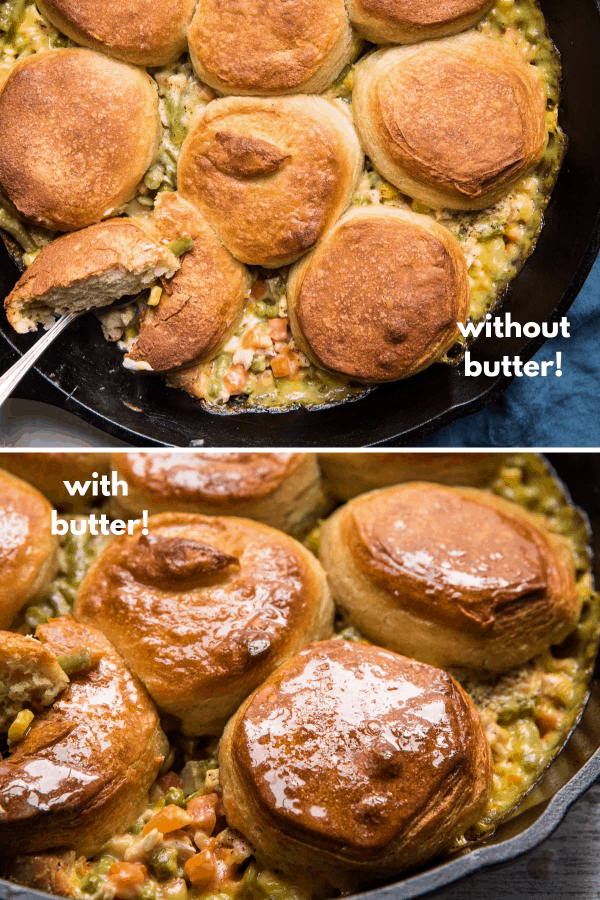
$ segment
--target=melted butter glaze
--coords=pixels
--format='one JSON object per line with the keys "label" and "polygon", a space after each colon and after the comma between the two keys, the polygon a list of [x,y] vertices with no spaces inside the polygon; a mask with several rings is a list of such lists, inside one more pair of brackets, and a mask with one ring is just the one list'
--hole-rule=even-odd
{"label": "melted butter glaze", "polygon": [[334,640],[311,645],[277,671],[257,692],[236,724],[231,747],[239,772],[261,810],[269,816],[275,826],[297,838],[341,852],[358,852],[373,855],[385,850],[391,841],[402,835],[427,808],[468,773],[472,741],[478,727],[463,694],[448,673],[373,646]]}
{"label": "melted butter glaze", "polygon": [[202,547],[218,561],[210,579],[204,573],[181,586],[174,576],[168,589],[166,579],[154,580],[145,576],[134,561],[142,556],[149,566],[149,546],[139,534],[114,541],[96,563],[82,585],[76,605],[76,617],[102,629],[150,691],[158,705],[212,696],[213,691],[242,685],[249,673],[259,673],[273,664],[308,625],[318,590],[301,546],[282,533],[244,519],[207,517],[184,514],[167,514],[149,518],[150,539],[157,550],[168,542],[172,552],[178,542]]}
{"label": "melted butter glaze", "polygon": [[39,492],[28,484],[0,470],[0,627],[9,627],[14,617],[26,599],[43,566],[57,546],[57,539],[51,535],[51,506]]}
{"label": "melted butter glaze", "polygon": [[130,551],[124,565],[139,582],[154,587],[166,589],[188,589],[225,580],[230,571],[239,569],[239,559],[216,548],[187,539],[178,537],[163,537],[156,535],[142,535]]}
{"label": "melted butter glaze", "polygon": [[[13,840],[17,828],[26,827],[28,845],[39,836],[38,848],[57,846],[52,841],[56,815],[64,830],[71,819],[76,824],[83,821],[87,812],[98,813],[103,803],[137,762],[141,752],[157,736],[158,718],[147,696],[135,681],[104,637],[66,616],[49,622],[38,629],[38,637],[57,655],[85,646],[90,647],[97,662],[88,670],[72,677],[69,688],[48,708],[37,714],[24,740],[16,746],[7,760],[0,762],[0,839]],[[160,756],[149,779],[154,778],[160,763]],[[67,832],[59,832],[65,842]]]}
{"label": "melted butter glaze", "polygon": [[354,557],[362,571],[379,586],[395,595],[404,607],[423,612],[431,619],[487,632],[493,627],[497,613],[513,604],[535,601],[549,585],[549,542],[533,520],[528,521],[516,510],[512,515],[509,505],[489,495],[467,490],[457,490],[429,484],[413,484],[375,494],[355,502],[347,530]]}
{"label": "melted butter glaze", "polygon": [[192,454],[171,452],[167,454],[152,454],[134,453],[120,454],[118,458],[118,471],[131,485],[155,501],[166,499],[178,502],[206,501],[226,506],[232,502],[242,502],[266,496],[275,489],[298,467],[304,455],[299,453],[243,453],[227,452],[206,454],[198,453]]}

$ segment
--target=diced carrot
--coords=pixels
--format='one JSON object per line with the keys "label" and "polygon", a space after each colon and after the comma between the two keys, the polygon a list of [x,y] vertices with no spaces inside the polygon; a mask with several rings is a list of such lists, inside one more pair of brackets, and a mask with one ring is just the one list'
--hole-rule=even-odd
{"label": "diced carrot", "polygon": [[210,850],[204,850],[187,860],[184,867],[184,871],[186,876],[194,887],[208,888],[214,880],[217,873],[215,860],[214,856]]}
{"label": "diced carrot", "polygon": [[171,787],[182,788],[183,786],[183,782],[179,775],[174,772],[169,772],[157,779],[157,784],[165,794]]}
{"label": "diced carrot", "polygon": [[251,292],[251,297],[255,300],[259,300],[263,298],[267,291],[267,287],[265,283],[257,279],[252,287]]}
{"label": "diced carrot", "polygon": [[281,317],[269,319],[268,324],[269,331],[271,338],[275,341],[285,341],[287,338],[287,328],[289,320],[287,317]]}
{"label": "diced carrot", "polygon": [[223,385],[226,391],[231,395],[242,393],[247,383],[247,374],[243,365],[239,364],[232,367],[223,379]]}
{"label": "diced carrot", "polygon": [[217,815],[216,810],[219,799],[215,793],[192,799],[187,806],[187,810],[193,820],[193,826],[198,827],[209,835],[212,834],[216,824]]}
{"label": "diced carrot", "polygon": [[142,836],[149,834],[152,830],[156,829],[163,834],[172,832],[191,824],[193,820],[190,814],[176,805],[172,804],[164,807],[156,813],[152,817],[146,824],[142,832]]}
{"label": "diced carrot", "polygon": [[145,881],[147,873],[146,867],[140,863],[119,862],[112,864],[106,873],[115,890],[115,896],[121,900],[136,900],[140,893]]}
{"label": "diced carrot", "polygon": [[278,378],[288,376],[290,372],[288,357],[287,355],[279,354],[279,355],[271,359],[271,368],[274,376]]}

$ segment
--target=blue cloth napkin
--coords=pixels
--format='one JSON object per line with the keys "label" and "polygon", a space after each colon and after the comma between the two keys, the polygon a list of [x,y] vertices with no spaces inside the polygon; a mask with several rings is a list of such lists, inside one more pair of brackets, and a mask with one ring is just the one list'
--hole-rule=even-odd
{"label": "blue cloth napkin", "polygon": [[556,359],[556,351],[562,351],[562,377],[515,378],[501,400],[480,412],[459,420],[444,428],[431,438],[417,443],[420,447],[600,447],[600,255],[580,294],[567,314],[571,327],[570,338],[557,338],[547,341],[534,358],[538,362]]}

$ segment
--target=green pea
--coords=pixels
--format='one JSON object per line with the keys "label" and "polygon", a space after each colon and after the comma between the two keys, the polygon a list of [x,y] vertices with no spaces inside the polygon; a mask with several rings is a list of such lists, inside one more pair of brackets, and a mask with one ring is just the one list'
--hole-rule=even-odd
{"label": "green pea", "polygon": [[250,371],[254,374],[259,374],[266,370],[267,364],[266,357],[262,356],[256,356],[252,361],[250,365]]}
{"label": "green pea", "polygon": [[0,30],[7,32],[12,31],[19,23],[24,14],[26,6],[26,0],[13,0],[7,3],[0,16]]}
{"label": "green pea", "polygon": [[194,241],[190,238],[184,238],[180,238],[172,242],[168,246],[168,248],[175,256],[180,257],[185,253],[193,249],[194,245]]}
{"label": "green pea", "polygon": [[163,168],[158,165],[153,165],[146,174],[144,180],[144,184],[151,190],[157,190],[162,183],[165,175]]}
{"label": "green pea", "polygon": [[95,894],[100,891],[104,880],[97,874],[89,873],[81,880],[81,891],[87,894]]}
{"label": "green pea", "polygon": [[505,224],[500,222],[491,222],[489,223],[481,223],[476,226],[475,231],[476,236],[482,241],[488,241],[503,234],[505,226]]}
{"label": "green pea", "polygon": [[268,313],[268,307],[266,303],[262,301],[256,301],[254,305],[254,310],[253,308],[254,314],[258,317],[266,317]]}
{"label": "green pea", "polygon": [[39,625],[44,624],[48,621],[49,617],[43,607],[37,606],[31,606],[26,610],[25,618],[27,625],[31,628],[35,629]]}
{"label": "green pea", "polygon": [[244,887],[249,888],[255,885],[258,875],[258,870],[257,865],[252,861],[247,867],[243,875],[243,881]]}
{"label": "green pea", "polygon": [[116,858],[109,856],[102,856],[99,860],[94,867],[94,872],[99,875],[103,875],[107,873],[108,869],[116,862]]}
{"label": "green pea", "polygon": [[65,673],[70,677],[82,671],[88,670],[91,666],[91,655],[89,647],[84,647],[70,653],[62,655],[56,658],[59,664]]}
{"label": "green pea", "polygon": [[186,804],[185,796],[182,789],[175,787],[170,787],[165,796],[165,805],[175,805],[181,808],[185,808]]}
{"label": "green pea", "polygon": [[177,859],[177,853],[175,849],[159,848],[154,851],[150,857],[150,864],[154,873],[159,880],[166,880],[172,878],[176,875],[178,866]]}
{"label": "green pea", "polygon": [[67,47],[68,42],[65,37],[57,33],[51,36],[49,42],[51,49],[61,49]]}
{"label": "green pea", "polygon": [[279,317],[279,303],[275,303],[268,306],[266,314],[269,319]]}
{"label": "green pea", "polygon": [[214,379],[209,382],[208,386],[207,391],[208,398],[212,399],[216,399],[220,396],[221,390],[221,386],[219,381]]}
{"label": "green pea", "polygon": [[216,360],[214,366],[213,373],[215,378],[222,378],[228,371],[231,365],[231,358],[227,355],[220,355]]}

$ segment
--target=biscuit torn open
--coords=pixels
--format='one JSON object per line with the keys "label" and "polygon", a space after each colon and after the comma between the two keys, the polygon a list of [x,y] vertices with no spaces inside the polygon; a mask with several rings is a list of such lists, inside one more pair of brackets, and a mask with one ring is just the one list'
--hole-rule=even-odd
{"label": "biscuit torn open", "polygon": [[151,230],[133,219],[115,218],[63,236],[45,247],[5,300],[5,307],[10,324],[19,334],[34,331],[41,324],[46,328],[50,327],[58,316],[107,306],[120,298],[134,295],[153,286],[157,279],[172,277],[179,268],[178,258],[166,244],[161,243]]}
{"label": "biscuit torn open", "polygon": [[18,716],[27,707],[46,707],[51,705],[59,694],[69,686],[69,679],[61,667],[55,654],[47,647],[34,638],[16,633],[2,631],[0,635],[0,732],[8,732]]}

